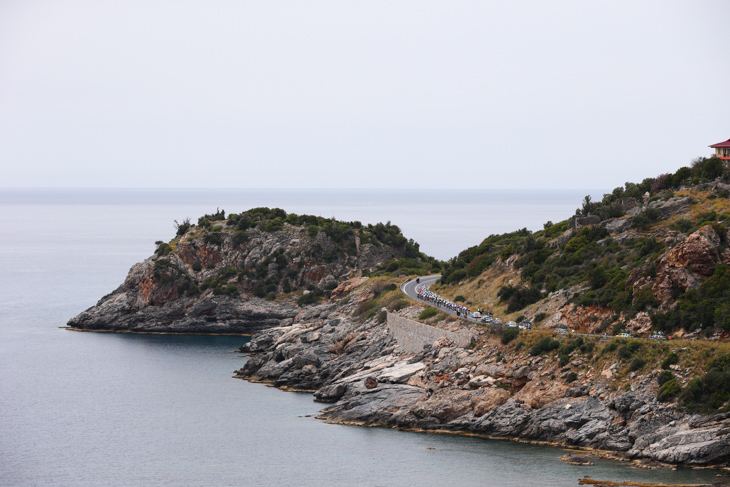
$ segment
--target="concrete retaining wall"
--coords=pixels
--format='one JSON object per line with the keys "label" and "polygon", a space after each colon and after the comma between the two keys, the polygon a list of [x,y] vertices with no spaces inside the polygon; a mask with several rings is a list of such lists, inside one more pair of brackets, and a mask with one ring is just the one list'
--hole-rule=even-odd
{"label": "concrete retaining wall", "polygon": [[390,331],[395,337],[399,347],[408,353],[417,353],[423,350],[424,345],[431,345],[437,340],[445,336],[454,343],[455,346],[462,347],[467,347],[471,344],[473,337],[472,333],[465,330],[453,331],[449,331],[438,328],[407,319],[391,313],[387,313],[387,323]]}

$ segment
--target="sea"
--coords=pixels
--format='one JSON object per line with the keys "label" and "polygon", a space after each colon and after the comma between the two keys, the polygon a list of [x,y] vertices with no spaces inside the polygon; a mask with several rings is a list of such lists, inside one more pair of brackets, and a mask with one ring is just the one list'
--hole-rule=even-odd
{"label": "sea", "polygon": [[156,241],[174,237],[174,222],[223,209],[229,213],[264,206],[364,223],[391,222],[420,244],[422,252],[446,260],[491,235],[519,229],[540,230],[546,221],[561,221],[574,213],[587,191],[430,190],[62,189],[0,189],[0,486],[261,486],[290,487],[365,486],[575,486],[584,475],[598,480],[682,483],[718,481],[718,472],[705,470],[638,470],[625,463],[597,459],[595,466],[572,466],[560,461],[563,449],[468,437],[407,432],[390,429],[329,425],[315,418],[322,406],[308,394],[286,392],[231,377],[248,359],[236,350],[247,337],[148,335],[75,332],[63,328],[68,320],[120,285],[132,265],[152,255]]}

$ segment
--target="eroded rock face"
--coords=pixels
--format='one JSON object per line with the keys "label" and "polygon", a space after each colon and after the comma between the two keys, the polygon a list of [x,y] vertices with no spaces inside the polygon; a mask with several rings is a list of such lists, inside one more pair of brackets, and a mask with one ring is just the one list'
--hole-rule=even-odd
{"label": "eroded rock face", "polygon": [[715,266],[719,259],[718,251],[720,247],[720,240],[714,229],[710,226],[705,226],[688,236],[686,240],[668,252],[665,258],[658,264],[665,268],[675,268],[682,267],[687,269],[692,272],[705,276],[709,276],[713,274]]}
{"label": "eroded rock face", "polygon": [[282,321],[295,316],[298,310],[294,304],[276,304],[254,298],[243,296],[234,297],[216,296],[211,292],[194,296],[186,296],[180,293],[175,282],[162,282],[155,277],[154,261],[149,259],[132,267],[123,285],[100,300],[97,304],[70,320],[67,325],[75,329],[125,331],[134,332],[238,334],[251,334],[266,328],[278,326]]}
{"label": "eroded rock face", "polygon": [[[341,296],[362,284],[364,278],[348,279],[362,268],[403,254],[402,250],[387,246],[361,245],[356,256],[338,249],[337,244],[322,231],[313,238],[308,235],[305,228],[287,225],[284,230],[268,232],[252,229],[247,230],[245,239],[236,239],[233,232],[219,232],[215,243],[196,233],[195,227],[177,241],[169,254],[153,257],[132,266],[123,284],[96,304],[69,321],[68,326],[75,329],[140,332],[252,334],[263,329],[291,324],[302,310],[296,304],[296,294],[287,298],[287,286],[299,289],[314,286],[322,290],[331,289],[344,280],[338,289]],[[274,302],[254,297],[258,286],[270,286],[269,281],[275,287],[264,292],[283,296]]]}
{"label": "eroded rock face", "polygon": [[719,251],[720,247],[720,240],[714,229],[710,226],[704,226],[689,236],[656,261],[656,274],[652,288],[653,293],[665,309],[672,304],[672,289],[680,289],[684,290],[696,288],[702,283],[703,279],[713,274],[716,265],[720,259]]}
{"label": "eroded rock face", "polygon": [[356,277],[348,280],[342,283],[332,291],[332,295],[333,299],[339,299],[343,298],[351,293],[360,286],[365,283],[369,279],[366,277]]}

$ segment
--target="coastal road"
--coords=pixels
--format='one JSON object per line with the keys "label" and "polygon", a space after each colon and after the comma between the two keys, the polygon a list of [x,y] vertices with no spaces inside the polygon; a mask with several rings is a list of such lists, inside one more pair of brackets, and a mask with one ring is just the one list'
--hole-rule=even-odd
{"label": "coastal road", "polygon": [[[429,289],[431,285],[441,278],[441,275],[421,276],[418,284],[415,279],[402,283],[400,287],[401,291],[413,300],[423,302],[418,296],[417,289],[422,288]],[[451,315],[456,316],[456,312],[450,309],[438,305],[432,302],[426,302],[430,306],[436,308],[445,313]],[[463,315],[458,318],[476,324],[482,324],[479,319],[472,318],[471,316],[463,316]],[[570,333],[570,335],[574,335],[591,336],[601,338],[611,338],[600,335],[576,333]]]}
{"label": "coastal road", "polygon": [[420,287],[427,289],[436,281],[441,278],[441,275],[432,275],[428,276],[420,277],[420,283],[417,283],[415,279],[406,282],[401,285],[401,291],[408,296],[414,300],[419,301],[417,290]]}
{"label": "coastal road", "polygon": [[[420,277],[420,283],[417,283],[415,279],[404,282],[400,287],[401,291],[413,300],[423,302],[418,296],[417,290],[421,288],[427,289],[441,277],[441,275],[432,275]],[[445,313],[451,315],[456,316],[456,312],[450,309],[438,305],[432,302],[428,302],[427,304],[432,307],[436,308]],[[480,323],[478,319],[473,318],[470,316],[464,316],[462,315],[458,317],[463,320],[477,324]]]}
{"label": "coastal road", "polygon": [[[415,301],[422,301],[418,296],[417,289],[422,288],[429,289],[431,285],[441,278],[441,275],[432,275],[420,277],[420,283],[417,283],[415,279],[407,281],[401,284],[400,288],[402,292]],[[428,302],[429,306],[434,307],[447,314],[456,316],[455,311],[449,309],[438,305],[436,303]],[[612,336],[607,336],[592,334],[575,333],[573,332],[568,335],[576,335],[595,337],[604,339],[611,338],[615,338]],[[477,324],[481,324],[479,320],[468,316],[466,317],[462,315],[458,318]],[[649,339],[642,337],[630,337],[637,339]]]}

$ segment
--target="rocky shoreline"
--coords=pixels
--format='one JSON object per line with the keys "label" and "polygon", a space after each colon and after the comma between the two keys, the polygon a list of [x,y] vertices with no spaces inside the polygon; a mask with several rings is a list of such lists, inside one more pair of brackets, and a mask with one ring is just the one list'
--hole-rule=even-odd
{"label": "rocky shoreline", "polygon": [[[470,347],[456,347],[445,338],[426,345],[420,353],[405,353],[381,315],[362,321],[353,318],[352,312],[367,295],[367,289],[360,289],[347,299],[315,307],[299,315],[293,324],[260,332],[240,349],[252,355],[235,376],[249,381],[270,383],[280,389],[313,392],[315,401],[333,404],[321,411],[319,418],[330,423],[365,426],[375,426],[436,433],[461,434],[584,449],[606,458],[633,461],[641,466],[676,465],[691,467],[727,467],[730,456],[730,414],[710,416],[690,415],[676,409],[673,404],[656,401],[656,370],[634,378],[629,391],[619,391],[611,386],[611,368],[597,370],[584,358],[574,355],[570,364],[563,367],[553,358],[511,351],[500,345],[498,336],[474,329],[474,341]],[[563,378],[570,371],[576,371],[579,379],[569,384]],[[406,315],[414,311],[406,309],[400,313]]]}

